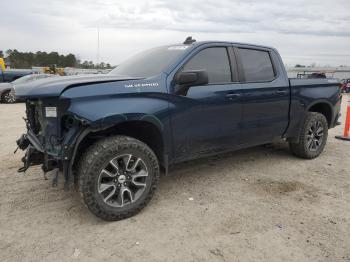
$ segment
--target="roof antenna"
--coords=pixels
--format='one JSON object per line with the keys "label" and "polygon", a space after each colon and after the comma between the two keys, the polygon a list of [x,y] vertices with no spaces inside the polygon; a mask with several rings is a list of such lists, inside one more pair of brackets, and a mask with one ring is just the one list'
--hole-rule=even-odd
{"label": "roof antenna", "polygon": [[194,39],[192,39],[192,36],[188,36],[190,37],[187,37],[185,41],[184,40],[183,44],[191,44],[197,41]]}

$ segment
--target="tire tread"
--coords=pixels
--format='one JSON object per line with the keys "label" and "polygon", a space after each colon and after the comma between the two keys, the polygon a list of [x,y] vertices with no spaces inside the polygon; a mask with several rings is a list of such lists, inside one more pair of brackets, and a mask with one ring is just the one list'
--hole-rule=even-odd
{"label": "tire tread", "polygon": [[[328,123],[326,118],[323,114],[316,112],[308,112],[300,131],[299,136],[298,143],[289,142],[290,149],[293,154],[301,158],[308,159],[312,159],[318,157],[322,152],[327,141],[328,131]],[[313,120],[317,120],[323,122],[324,126],[326,127],[324,131],[324,139],[322,146],[321,144],[321,149],[315,152],[312,152],[306,149],[306,146],[305,141],[306,143],[305,137],[308,126],[310,122],[315,121]]]}
{"label": "tire tread", "polygon": [[[159,178],[159,166],[157,158],[151,149],[147,145],[140,141],[130,137],[124,136],[113,136],[98,141],[88,148],[84,155],[82,156],[78,165],[78,171],[77,175],[78,189],[83,202],[92,213],[104,220],[113,221],[124,219],[133,216],[142,210],[148,203],[151,199],[157,186]],[[132,209],[127,211],[112,212],[108,212],[99,206],[94,197],[94,193],[92,190],[91,183],[95,182],[96,169],[102,165],[103,165],[106,156],[113,151],[126,149],[131,148],[140,150],[149,157],[154,170],[154,174],[151,187],[147,196],[139,205]]]}

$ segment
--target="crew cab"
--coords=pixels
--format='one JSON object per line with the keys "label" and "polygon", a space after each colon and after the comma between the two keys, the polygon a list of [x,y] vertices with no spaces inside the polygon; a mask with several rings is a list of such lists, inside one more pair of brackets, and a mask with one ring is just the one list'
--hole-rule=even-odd
{"label": "crew cab", "polygon": [[57,172],[52,184],[57,185],[57,177],[64,176],[65,188],[69,189],[74,181],[81,194],[83,201],[92,213],[105,220],[117,220],[129,217],[140,211],[150,200],[156,188],[161,172],[167,174],[170,166],[193,159],[282,140],[287,141],[293,154],[304,159],[312,159],[320,155],[326,145],[328,130],[338,123],[341,98],[338,81],[333,79],[289,79],[280,56],[276,49],[264,46],[231,42],[204,41],[199,43],[189,37],[184,43],[158,47],[140,53],[122,63],[107,75],[75,76],[38,80],[29,87],[16,89],[16,97],[26,100],[26,132],[17,142],[20,149],[27,150],[23,159],[24,165],[19,171],[24,171],[32,165],[42,165],[43,172]]}

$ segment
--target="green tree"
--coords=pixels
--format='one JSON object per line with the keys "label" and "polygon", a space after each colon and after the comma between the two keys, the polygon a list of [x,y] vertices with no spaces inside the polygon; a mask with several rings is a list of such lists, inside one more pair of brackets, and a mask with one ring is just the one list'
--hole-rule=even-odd
{"label": "green tree", "polygon": [[15,49],[9,49],[4,53],[0,50],[0,58],[5,56],[11,67],[16,68],[30,68],[34,66],[48,67],[54,65],[57,67],[78,67],[87,69],[102,68],[111,68],[110,64],[103,62],[99,64],[94,64],[93,61],[84,61],[83,63],[73,54],[64,55],[57,52],[50,52],[50,53],[39,51],[35,53],[31,52],[21,52]]}
{"label": "green tree", "polygon": [[65,58],[65,67],[74,67],[78,65],[77,60],[74,54],[68,54]]}
{"label": "green tree", "polygon": [[9,49],[5,52],[7,58],[9,56],[12,54],[12,50],[10,49]]}
{"label": "green tree", "polygon": [[84,69],[88,69],[89,65],[88,61],[84,61],[81,65],[82,68]]}

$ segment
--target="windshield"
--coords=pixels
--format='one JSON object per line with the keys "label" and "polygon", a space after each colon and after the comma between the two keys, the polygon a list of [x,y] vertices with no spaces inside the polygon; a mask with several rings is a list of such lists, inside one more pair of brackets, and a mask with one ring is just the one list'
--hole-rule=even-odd
{"label": "windshield", "polygon": [[167,46],[159,47],[144,51],[136,55],[125,61],[118,66],[109,73],[115,75],[121,76],[140,77],[148,77],[156,75],[163,71],[168,66],[184,53],[184,52],[188,46],[182,45],[176,46]]}

